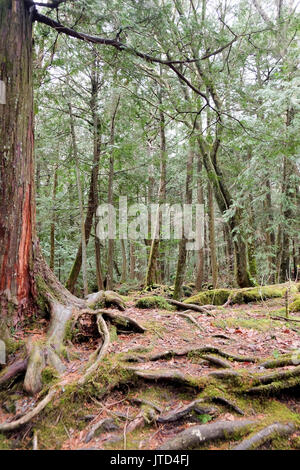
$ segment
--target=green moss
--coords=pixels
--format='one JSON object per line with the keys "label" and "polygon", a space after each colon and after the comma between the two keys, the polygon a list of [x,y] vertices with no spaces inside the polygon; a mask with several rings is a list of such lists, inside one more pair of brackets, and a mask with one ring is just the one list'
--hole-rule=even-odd
{"label": "green moss", "polygon": [[58,379],[58,375],[57,371],[53,368],[49,366],[48,366],[44,368],[41,374],[42,379],[42,383],[46,385],[52,384]]}
{"label": "green moss", "polygon": [[160,308],[166,310],[174,310],[174,309],[163,297],[159,296],[146,296],[148,297],[143,297],[137,300],[135,304],[135,307],[140,308],[150,308],[148,309],[155,308]]}
{"label": "green moss", "polygon": [[300,295],[296,295],[296,296],[293,301],[289,306],[289,311],[292,312],[300,312]]}
{"label": "green moss", "polygon": [[208,304],[219,305],[223,305],[230,297],[233,303],[242,304],[252,302],[259,302],[263,300],[274,298],[280,298],[284,296],[287,288],[289,288],[291,292],[297,292],[297,287],[295,283],[290,286],[286,284],[279,285],[265,286],[261,286],[239,289],[214,289],[202,292],[199,293],[185,300],[184,303],[192,303],[198,305],[204,305]]}
{"label": "green moss", "polygon": [[227,301],[231,291],[228,289],[214,289],[202,292],[201,292],[185,300],[184,299],[184,303],[189,303],[199,305],[205,305],[209,304],[216,305],[222,305]]}
{"label": "green moss", "polygon": [[109,325],[109,327],[110,341],[113,342],[118,340],[117,330],[116,326],[112,325]]}
{"label": "green moss", "polygon": [[0,450],[9,450],[11,449],[11,445],[9,441],[6,437],[6,436],[0,433]]}
{"label": "green moss", "polygon": [[275,326],[275,323],[268,319],[261,319],[255,318],[253,319],[249,318],[245,318],[230,317],[223,319],[216,319],[211,323],[216,327],[226,329],[227,327],[232,328],[238,328],[255,329],[259,331],[268,331],[271,326]]}

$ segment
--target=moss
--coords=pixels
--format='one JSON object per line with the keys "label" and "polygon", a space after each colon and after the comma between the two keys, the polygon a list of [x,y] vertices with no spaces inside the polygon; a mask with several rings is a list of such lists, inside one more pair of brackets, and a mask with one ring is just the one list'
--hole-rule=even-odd
{"label": "moss", "polygon": [[42,383],[46,385],[52,384],[58,379],[58,375],[57,371],[53,368],[49,366],[48,366],[44,368],[41,374],[42,379]]}
{"label": "moss", "polygon": [[289,306],[289,311],[292,312],[300,312],[300,295],[296,295],[296,296],[293,301]]}
{"label": "moss", "polygon": [[[220,328],[226,329],[227,327],[232,328],[239,328],[254,329],[260,331],[268,331],[271,326],[275,325],[275,323],[268,319],[263,319],[253,318],[255,319],[247,318],[228,317],[224,319],[217,319],[212,322],[213,326]],[[281,325],[276,325],[277,327]]]}
{"label": "moss", "polygon": [[110,340],[112,342],[117,341],[118,339],[117,330],[116,326],[110,324],[108,330],[109,328]]}
{"label": "moss", "polygon": [[6,437],[6,436],[0,433],[0,450],[10,450],[11,448],[11,444],[7,438]]}
{"label": "moss", "polygon": [[166,310],[174,310],[174,309],[163,297],[159,296],[148,296],[146,297],[142,297],[136,301],[135,306],[138,308],[160,308]]}
{"label": "moss", "polygon": [[266,286],[259,286],[251,288],[233,289],[214,289],[202,292],[199,293],[185,300],[184,303],[191,303],[199,305],[211,304],[216,305],[223,305],[230,297],[233,303],[240,304],[254,302],[259,302],[263,300],[274,298],[280,298],[284,296],[287,288],[289,288],[291,292],[297,292],[297,287],[295,283],[290,286],[286,284]]}
{"label": "moss", "polygon": [[216,305],[223,305],[228,299],[231,292],[229,289],[212,289],[214,290],[210,290],[202,292],[201,292],[185,300],[184,299],[184,303],[189,303],[199,305],[205,305],[209,304]]}

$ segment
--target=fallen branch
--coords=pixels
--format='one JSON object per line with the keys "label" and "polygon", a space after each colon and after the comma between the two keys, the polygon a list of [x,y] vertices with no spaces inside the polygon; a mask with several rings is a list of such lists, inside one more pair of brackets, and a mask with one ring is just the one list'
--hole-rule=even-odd
{"label": "fallen branch", "polygon": [[106,418],[101,420],[100,420],[93,425],[87,434],[84,440],[85,444],[86,443],[90,442],[93,438],[94,436],[98,436],[100,432],[104,432],[111,431],[119,429],[119,426],[117,426],[114,419],[112,418]]}
{"label": "fallen branch", "polygon": [[279,423],[273,423],[258,432],[251,437],[246,439],[231,449],[234,450],[248,450],[255,449],[260,447],[267,442],[277,437],[286,437],[292,434],[295,430],[295,425],[292,423],[285,424]]}
{"label": "fallen branch", "polygon": [[239,421],[219,421],[214,423],[195,426],[189,428],[181,432],[158,448],[158,450],[184,450],[198,447],[209,441],[220,439],[228,439],[232,436],[236,435],[237,432],[243,433],[244,432],[248,432],[255,423],[257,422],[249,420],[243,420]]}

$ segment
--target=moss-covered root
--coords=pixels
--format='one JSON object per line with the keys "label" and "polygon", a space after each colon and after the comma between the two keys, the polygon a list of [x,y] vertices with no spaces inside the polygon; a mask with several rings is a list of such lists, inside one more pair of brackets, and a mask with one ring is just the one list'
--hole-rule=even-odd
{"label": "moss-covered root", "polygon": [[275,373],[260,376],[255,379],[254,385],[250,389],[246,390],[246,393],[255,394],[263,393],[268,394],[275,394],[283,390],[291,389],[300,386],[300,366],[297,366],[292,369],[284,371],[279,371]]}
{"label": "moss-covered root", "polygon": [[199,399],[191,402],[187,405],[180,408],[161,415],[157,418],[157,422],[162,423],[167,423],[179,421],[186,418],[190,418],[196,415],[208,415],[212,418],[219,416],[219,411],[216,407],[210,406],[203,404],[204,400],[203,399]]}
{"label": "moss-covered root", "polygon": [[251,450],[256,449],[260,447],[267,442],[268,442],[277,437],[286,437],[290,435],[295,431],[295,427],[294,423],[283,424],[281,423],[273,423],[256,433],[252,436],[246,439],[231,449],[234,450]]}
{"label": "moss-covered root", "polygon": [[240,420],[238,421],[219,421],[214,423],[195,426],[189,428],[181,432],[158,448],[158,450],[184,450],[199,447],[209,441],[220,439],[229,439],[236,436],[238,434],[242,435],[244,433],[249,432],[256,423],[255,421],[247,420]]}
{"label": "moss-covered root", "polygon": [[101,314],[97,314],[97,323],[99,334],[103,338],[103,342],[99,349],[97,353],[97,357],[93,364],[88,368],[83,376],[78,380],[78,385],[83,385],[97,370],[100,364],[108,349],[110,341],[110,337],[108,329],[106,324],[103,319]]}
{"label": "moss-covered root", "polygon": [[63,344],[68,322],[71,318],[73,313],[73,308],[65,306],[55,302],[51,302],[51,319],[46,341],[42,342],[36,342],[30,345],[29,346],[30,352],[27,369],[24,381],[24,388],[27,393],[34,395],[42,390],[43,384],[42,374],[44,369],[47,367],[52,368],[54,375],[60,375],[65,371],[65,367],[59,356],[63,349]]}
{"label": "moss-covered root", "polygon": [[21,374],[26,372],[28,362],[28,358],[23,359],[23,358],[17,360],[2,371],[0,375],[0,387],[1,387],[7,382],[13,378],[20,375]]}
{"label": "moss-covered root", "polygon": [[95,293],[89,294],[85,299],[87,307],[93,309],[98,309],[106,307],[115,306],[124,312],[125,308],[125,304],[121,296],[117,293],[113,291],[100,291]]}

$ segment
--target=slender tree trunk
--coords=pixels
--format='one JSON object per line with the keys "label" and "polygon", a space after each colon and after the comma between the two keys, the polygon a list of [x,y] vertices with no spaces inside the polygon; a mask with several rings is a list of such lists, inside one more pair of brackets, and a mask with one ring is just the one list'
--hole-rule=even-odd
{"label": "slender tree trunk", "polygon": [[[153,239],[151,245],[147,269],[146,275],[145,286],[151,286],[156,282],[157,278],[157,269],[159,250],[161,228],[161,224],[162,220],[160,211],[158,209],[156,217],[155,226],[155,234]],[[160,177],[158,197],[158,203],[159,205],[165,202],[166,196],[166,148],[165,125],[165,118],[164,114],[160,109]],[[160,91],[159,100],[161,106],[162,104],[162,95]],[[164,265],[163,262],[160,266],[164,272]]]}
{"label": "slender tree trunk", "polygon": [[[92,70],[91,87],[91,109],[93,120],[93,141],[94,145],[93,154],[93,160],[90,179],[90,183],[88,201],[88,206],[85,221],[85,235],[86,245],[88,245],[93,223],[93,218],[96,212],[98,202],[97,200],[98,188],[99,163],[101,150],[101,124],[98,116],[97,107],[97,100],[99,83],[97,63],[95,59]],[[73,292],[79,275],[82,263],[82,243],[79,243],[75,259],[67,280],[66,285],[67,289]],[[98,282],[101,282],[102,275],[99,271],[99,267],[101,263],[98,255],[100,252],[96,250],[96,269]]]}
{"label": "slender tree trunk", "polygon": [[55,229],[56,217],[55,210],[56,195],[58,179],[58,167],[56,163],[54,170],[54,177],[52,195],[52,218],[50,230],[50,260],[49,265],[53,272],[54,271],[55,253]]}
{"label": "slender tree trunk", "polygon": [[81,183],[78,155],[78,153],[75,132],[74,120],[73,115],[71,103],[69,103],[69,107],[70,121],[72,142],[74,161],[75,159],[75,165],[77,185],[80,215],[81,236],[82,254],[82,266],[83,284],[84,296],[88,296],[88,290],[87,267],[87,256],[86,252],[87,244],[86,246],[85,223],[84,219],[83,198],[83,193]]}
{"label": "slender tree trunk", "polygon": [[[196,276],[195,287],[198,291],[202,289],[204,270],[204,245],[197,253],[198,260],[197,271]],[[197,200],[198,204],[204,204],[203,184],[202,179],[202,161],[200,153],[198,153],[197,168],[198,177],[197,186]],[[203,231],[205,225],[203,219]]]}
{"label": "slender tree trunk", "polygon": [[123,239],[120,240],[122,255],[122,269],[121,278],[121,282],[126,282],[127,274],[127,261],[125,243],[124,239]]}
{"label": "slender tree trunk", "polygon": [[[120,96],[118,96],[115,103],[111,121],[110,137],[110,141],[111,149],[109,163],[109,170],[108,193],[108,204],[113,205],[113,191],[114,169],[114,148],[113,148],[115,141],[115,124],[116,116],[120,100]],[[114,257],[114,240],[109,238],[108,241],[107,269],[107,289],[110,290],[113,288],[113,279]]]}
{"label": "slender tree trunk", "polygon": [[[185,271],[186,265],[186,256],[187,252],[186,247],[187,240],[184,233],[183,234],[179,244],[179,251],[175,281],[173,297],[176,301],[180,298]],[[192,204],[192,190],[191,185],[193,173],[193,167],[194,151],[192,147],[190,147],[186,170],[186,177],[185,200],[186,204]]]}
{"label": "slender tree trunk", "polygon": [[[292,167],[289,155],[285,155],[283,161],[283,181],[282,192],[284,200],[283,201],[283,210],[284,220],[282,226],[281,249],[280,272],[280,281],[283,282],[291,278],[291,267],[290,263],[291,259],[291,242],[289,233],[291,221],[293,217],[293,202],[293,189],[291,183]],[[294,114],[294,109],[287,109],[286,125],[287,129],[291,125]]]}
{"label": "slender tree trunk", "polygon": [[209,180],[208,185],[208,202],[209,224],[209,233],[210,255],[211,263],[212,277],[212,281],[214,289],[217,287],[218,275],[218,268],[216,252],[215,231],[215,218],[214,209],[213,190],[211,182]]}
{"label": "slender tree trunk", "polygon": [[135,250],[134,243],[131,239],[130,244],[130,272],[129,276],[131,280],[135,279],[136,275],[135,274],[136,261],[135,254]]}

